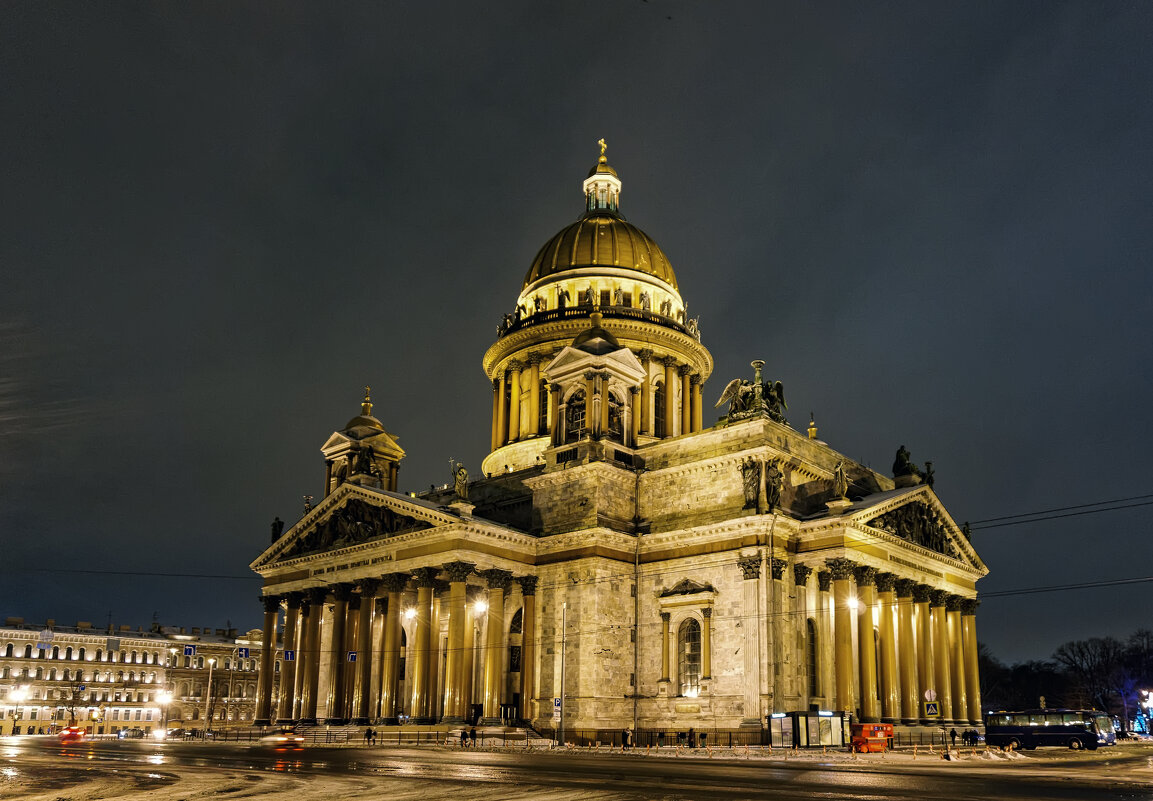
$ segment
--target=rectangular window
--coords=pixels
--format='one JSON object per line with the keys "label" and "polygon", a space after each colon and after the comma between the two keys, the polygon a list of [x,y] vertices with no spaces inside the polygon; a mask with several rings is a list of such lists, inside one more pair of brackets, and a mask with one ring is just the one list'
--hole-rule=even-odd
{"label": "rectangular window", "polygon": [[605,307],[609,306],[611,303],[611,294],[610,290],[600,290],[600,306]]}

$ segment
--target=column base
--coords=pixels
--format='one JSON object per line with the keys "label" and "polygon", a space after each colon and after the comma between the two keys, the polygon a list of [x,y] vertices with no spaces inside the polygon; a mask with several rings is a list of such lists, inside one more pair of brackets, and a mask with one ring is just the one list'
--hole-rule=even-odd
{"label": "column base", "polygon": [[381,725],[399,725],[399,718],[394,716],[392,717],[385,717],[381,719]]}
{"label": "column base", "polygon": [[478,721],[478,725],[485,726],[500,726],[504,724],[500,717],[483,717]]}
{"label": "column base", "polygon": [[254,726],[270,726],[272,723],[271,719],[267,718],[258,718],[253,721]]}
{"label": "column base", "polygon": [[370,719],[366,717],[355,717],[350,721],[351,725],[365,726],[370,724]]}
{"label": "column base", "polygon": [[739,725],[739,728],[744,729],[757,729],[759,730],[763,728],[761,721],[758,719],[743,719]]}
{"label": "column base", "polygon": [[348,719],[340,718],[328,718],[324,719],[324,725],[335,725],[339,726],[348,725],[349,721]]}
{"label": "column base", "polygon": [[434,725],[437,723],[437,719],[433,717],[429,717],[412,717],[409,722],[412,724],[421,725]]}
{"label": "column base", "polygon": [[456,725],[460,725],[465,722],[462,716],[445,716],[439,721],[441,724]]}
{"label": "column base", "polygon": [[882,716],[881,721],[882,723],[893,724],[899,724],[901,721],[901,719],[896,717],[886,717]]}
{"label": "column base", "polygon": [[316,717],[302,717],[298,722],[299,725],[317,725],[318,721]]}

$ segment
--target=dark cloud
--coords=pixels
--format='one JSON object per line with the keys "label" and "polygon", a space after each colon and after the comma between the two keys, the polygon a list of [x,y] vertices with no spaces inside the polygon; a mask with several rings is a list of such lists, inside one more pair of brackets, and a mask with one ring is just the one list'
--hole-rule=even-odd
{"label": "dark cloud", "polygon": [[[256,580],[129,576],[110,571],[241,576],[265,544],[270,518],[296,519],[302,494],[318,494],[323,474],[318,445],[357,411],[361,385],[372,384],[379,415],[408,451],[400,478],[410,490],[445,481],[450,455],[477,469],[488,442],[489,388],[478,365],[538,246],[580,212],[579,186],[603,135],[624,182],[623,211],[666,249],[718,366],[708,396],[759,356],[786,385],[794,425],[815,414],[824,440],[853,457],[885,470],[898,443],[936,466],[939,493],[960,521],[1144,493],[1149,445],[1151,193],[1151,8],[1141,4],[716,4],[654,3],[364,4],[193,5],[8,3],[0,30],[0,126],[3,293],[0,305],[0,526],[5,542],[0,611],[25,617],[190,625],[257,624]],[[1153,552],[1139,509],[977,532],[975,541],[991,569],[983,591],[1147,575]],[[1147,626],[1143,586],[988,599],[980,633],[1005,659],[1046,656],[1060,641]]]}

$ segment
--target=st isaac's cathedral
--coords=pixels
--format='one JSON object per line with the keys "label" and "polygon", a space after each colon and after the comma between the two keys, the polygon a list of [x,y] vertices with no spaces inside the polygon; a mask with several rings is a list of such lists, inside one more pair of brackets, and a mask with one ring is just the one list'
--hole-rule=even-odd
{"label": "st isaac's cathedral", "polygon": [[988,571],[933,491],[931,472],[921,473],[901,447],[890,478],[857,463],[818,439],[815,424],[800,432],[786,423],[783,386],[762,376],[763,362],[753,361],[748,375],[716,391],[724,417],[705,427],[703,387],[714,367],[695,320],[688,317],[673,268],[658,244],[620,214],[621,180],[605,158],[602,154],[583,184],[584,212],[544,244],[525,274],[522,290],[481,362],[492,389],[492,447],[477,478],[456,465],[455,484],[417,494],[398,491],[398,466],[405,453],[375,416],[367,392],[360,413],[324,442],[325,495],[251,564],[264,580],[264,634],[257,718],[260,723],[455,724],[530,726],[539,731],[699,730],[760,733],[773,744],[809,744],[820,715],[829,719],[931,726],[980,724],[974,583]]}

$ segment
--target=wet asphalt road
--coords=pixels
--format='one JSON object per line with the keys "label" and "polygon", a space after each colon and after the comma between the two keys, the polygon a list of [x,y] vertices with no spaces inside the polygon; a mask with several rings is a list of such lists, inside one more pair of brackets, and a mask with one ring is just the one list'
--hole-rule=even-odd
{"label": "wet asphalt road", "polygon": [[309,747],[291,750],[243,744],[128,741],[99,741],[62,745],[49,738],[5,738],[0,744],[6,776],[27,779],[38,771],[37,791],[74,788],[101,770],[123,773],[138,767],[140,790],[181,782],[184,768],[199,775],[212,771],[258,775],[285,774],[312,778],[354,776],[382,792],[422,786],[427,798],[503,798],[531,787],[546,793],[551,801],[569,798],[668,799],[726,798],[975,800],[1055,799],[1082,801],[1153,798],[1153,750],[1148,748],[1099,756],[1029,760],[1027,764],[974,764],[919,762],[770,761],[688,757],[676,758],[581,752],[509,752],[422,748]]}

